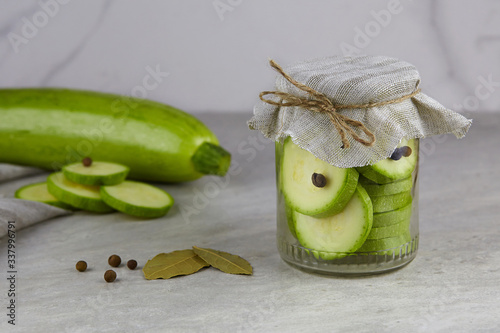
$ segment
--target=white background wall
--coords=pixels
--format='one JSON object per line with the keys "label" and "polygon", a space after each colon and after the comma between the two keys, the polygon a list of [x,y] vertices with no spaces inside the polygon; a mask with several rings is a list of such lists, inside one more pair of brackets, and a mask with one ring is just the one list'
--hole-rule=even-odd
{"label": "white background wall", "polygon": [[[304,59],[344,53],[349,44],[358,53],[381,54],[397,57],[414,64],[420,71],[423,91],[449,107],[467,114],[479,110],[500,112],[500,0],[360,0],[356,1],[284,0],[204,0],[96,1],[58,0],[24,1],[0,0],[0,87],[23,86],[53,86],[89,89],[124,94],[146,93],[148,98],[174,105],[192,113],[211,111],[251,112],[260,91],[272,88],[275,74],[267,65],[268,57],[283,65]],[[143,81],[149,69],[162,71],[157,83],[148,80],[148,90],[143,90]]]}

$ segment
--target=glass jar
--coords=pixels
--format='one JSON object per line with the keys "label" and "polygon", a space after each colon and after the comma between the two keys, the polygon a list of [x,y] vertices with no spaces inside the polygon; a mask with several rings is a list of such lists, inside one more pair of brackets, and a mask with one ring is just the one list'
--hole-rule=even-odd
{"label": "glass jar", "polygon": [[338,275],[363,275],[387,272],[402,267],[415,258],[418,247],[418,171],[419,139],[403,140],[390,158],[367,167],[343,169],[332,166],[316,158],[309,152],[298,147],[288,138],[283,144],[276,142],[277,224],[277,244],[280,255],[283,260],[295,267],[309,272]]}

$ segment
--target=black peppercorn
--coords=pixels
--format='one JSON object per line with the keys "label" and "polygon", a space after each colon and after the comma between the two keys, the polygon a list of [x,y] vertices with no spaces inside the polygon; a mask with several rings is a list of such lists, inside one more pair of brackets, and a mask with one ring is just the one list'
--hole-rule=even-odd
{"label": "black peppercorn", "polygon": [[86,157],[82,160],[82,164],[86,167],[90,167],[92,164],[92,159],[90,157]]}
{"label": "black peppercorn", "polygon": [[118,255],[114,254],[108,258],[108,262],[110,266],[114,267],[118,267],[119,266],[121,262],[121,258]]}
{"label": "black peppercorn", "polygon": [[76,264],[76,269],[81,272],[84,272],[87,268],[87,263],[84,261],[78,261]]}
{"label": "black peppercorn", "polygon": [[327,183],[326,177],[322,174],[318,173],[313,173],[312,176],[312,182],[314,186],[321,188],[325,187]]}
{"label": "black peppercorn", "polygon": [[127,266],[130,270],[134,270],[137,266],[137,261],[135,260],[130,260],[127,262]]}
{"label": "black peppercorn", "polygon": [[116,277],[117,276],[115,271],[111,270],[107,270],[104,275],[104,280],[109,283],[115,281]]}

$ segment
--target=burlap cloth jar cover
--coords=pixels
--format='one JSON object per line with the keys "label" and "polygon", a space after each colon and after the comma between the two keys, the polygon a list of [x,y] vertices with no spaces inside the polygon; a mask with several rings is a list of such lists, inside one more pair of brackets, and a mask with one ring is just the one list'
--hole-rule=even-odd
{"label": "burlap cloth jar cover", "polygon": [[[289,135],[295,144],[330,164],[342,168],[358,167],[373,164],[390,156],[402,139],[423,138],[452,132],[457,138],[462,138],[468,130],[472,121],[453,111],[446,108],[419,90],[420,76],[415,67],[409,63],[383,56],[362,56],[347,57],[334,56],[301,62],[281,69],[277,64],[272,65],[280,72],[277,77],[274,92],[262,92],[261,97],[262,101],[255,106],[253,118],[248,122],[250,129],[260,130],[266,138],[282,143]],[[364,127],[352,124],[360,122]]]}

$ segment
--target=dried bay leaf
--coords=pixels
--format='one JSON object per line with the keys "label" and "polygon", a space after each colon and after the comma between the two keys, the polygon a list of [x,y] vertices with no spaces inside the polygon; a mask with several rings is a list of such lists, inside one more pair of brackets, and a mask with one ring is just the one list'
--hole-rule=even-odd
{"label": "dried bay leaf", "polygon": [[175,251],[168,253],[162,253],[149,260],[143,268],[143,272],[146,279],[150,280],[157,279],[168,279],[175,276],[192,274],[200,270],[201,268],[211,266],[201,258],[191,249],[187,249],[185,250]]}
{"label": "dried bay leaf", "polygon": [[236,255],[221,251],[193,246],[193,251],[200,257],[209,264],[214,267],[226,273],[235,274],[241,274],[252,275],[253,269],[249,262],[242,258]]}

